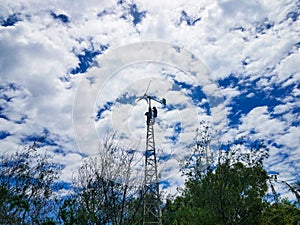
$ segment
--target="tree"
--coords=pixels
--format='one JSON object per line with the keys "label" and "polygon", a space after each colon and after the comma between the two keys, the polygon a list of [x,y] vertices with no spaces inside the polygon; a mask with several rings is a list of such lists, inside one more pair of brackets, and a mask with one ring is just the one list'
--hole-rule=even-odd
{"label": "tree", "polygon": [[108,224],[121,225],[132,224],[137,219],[138,211],[141,205],[140,197],[141,191],[140,185],[134,182],[132,167],[134,156],[133,152],[128,151],[117,143],[115,133],[108,134],[100,147],[98,155],[87,159],[81,166],[78,171],[78,175],[74,182],[77,191],[72,198],[67,200],[61,210],[61,216],[65,224],[95,224],[99,225]]}
{"label": "tree", "polygon": [[58,177],[60,167],[54,164],[49,161],[46,154],[44,155],[38,153],[38,147],[36,142],[27,148],[26,148],[11,155],[1,157],[0,178],[0,224],[49,224],[54,223],[52,219],[53,215],[51,198],[53,197],[53,186],[55,181]]}
{"label": "tree", "polygon": [[180,161],[181,169],[182,173],[189,178],[198,179],[202,179],[210,168],[212,164],[213,157],[212,150],[210,145],[212,140],[212,134],[210,126],[206,122],[202,121],[199,128],[197,128],[195,137],[194,138],[194,143],[188,148],[191,149],[191,153],[184,156],[184,159]]}
{"label": "tree", "polygon": [[194,181],[192,180],[187,183],[187,195],[190,196],[191,202],[194,206],[201,209],[211,215],[213,222],[212,224],[260,224],[260,216],[265,206],[262,200],[267,190],[267,184],[266,182],[268,177],[266,171],[260,166],[247,167],[239,162],[230,166],[229,164],[225,163],[221,165],[214,171],[210,171],[204,179],[200,181]]}
{"label": "tree", "polygon": [[190,198],[186,196],[178,196],[173,202],[169,199],[166,200],[166,203],[163,209],[163,224],[170,225],[188,225],[201,224],[205,224],[204,221],[207,221],[207,216],[203,214],[203,210],[189,203],[190,202]]}
{"label": "tree", "polygon": [[216,154],[215,160],[208,164],[207,155],[210,141],[207,129],[205,127],[203,138],[196,142],[196,148],[192,151],[191,155],[186,157],[183,166],[183,171],[187,178],[186,186],[183,192],[182,196],[177,197],[173,202],[168,201],[163,212],[167,213],[165,220],[170,224],[221,224],[225,225],[242,224],[260,224],[262,217],[262,212],[268,205],[262,200],[268,189],[267,182],[269,177],[263,166],[263,161],[268,155],[268,150],[263,141],[251,141],[248,139],[240,139],[225,145],[221,145]]}
{"label": "tree", "polygon": [[280,181],[288,187],[290,191],[294,194],[297,199],[298,204],[300,204],[300,182],[297,182],[293,184],[292,185],[285,181]]}
{"label": "tree", "polygon": [[233,163],[241,162],[248,166],[257,165],[263,165],[263,160],[269,156],[269,150],[265,144],[263,140],[251,140],[250,138],[242,137],[227,143],[228,144],[222,144],[219,146],[213,146],[213,133],[210,126],[207,122],[202,121],[196,131],[196,134],[194,138],[194,142],[189,147],[191,150],[189,154],[185,155],[184,159],[180,161],[181,169],[183,175],[190,179],[197,179],[199,180],[205,177],[206,173],[213,169],[215,169],[217,165],[224,163],[235,164]]}
{"label": "tree", "polygon": [[300,209],[294,204],[293,204],[286,200],[284,200],[280,203],[276,203],[271,205],[263,212],[262,225],[288,225],[286,224],[293,225],[298,225],[300,220]]}
{"label": "tree", "polygon": [[263,202],[263,198],[267,190],[267,182],[268,177],[266,171],[260,166],[247,167],[239,162],[230,166],[225,163],[218,166],[216,170],[211,170],[202,180],[190,180],[186,183],[186,187],[182,196],[177,197],[173,202],[168,200],[164,210],[165,220],[166,224],[225,224],[260,224],[262,217],[262,211],[266,208],[267,204]]}

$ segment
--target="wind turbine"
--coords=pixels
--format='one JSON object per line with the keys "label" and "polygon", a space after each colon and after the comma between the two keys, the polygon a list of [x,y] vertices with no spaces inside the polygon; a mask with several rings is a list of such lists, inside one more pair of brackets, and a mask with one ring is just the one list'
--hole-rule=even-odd
{"label": "wind turbine", "polygon": [[156,97],[148,95],[147,93],[151,83],[151,79],[144,94],[137,99],[137,102],[143,99],[147,101],[148,106],[148,110],[145,114],[147,118],[146,144],[145,157],[145,166],[143,198],[143,225],[162,225],[162,214],[160,204],[161,203],[160,199],[159,182],[158,177],[157,162],[155,145],[154,130],[154,121],[155,117],[153,117],[153,112],[151,108],[151,99],[161,104],[165,105],[166,101],[164,98],[160,101],[157,100]]}
{"label": "wind turbine", "polygon": [[151,100],[153,100],[163,105],[166,105],[166,100],[165,98],[161,98],[163,99],[159,101],[156,97],[148,95],[147,93],[149,88],[152,81],[151,79],[148,84],[147,88],[144,94],[135,101],[138,102],[144,99],[145,100],[146,100],[148,104],[149,104]]}

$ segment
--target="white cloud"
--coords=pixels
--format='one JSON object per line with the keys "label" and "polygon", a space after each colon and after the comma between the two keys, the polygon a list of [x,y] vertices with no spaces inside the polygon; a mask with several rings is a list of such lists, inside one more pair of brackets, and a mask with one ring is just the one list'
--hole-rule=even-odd
{"label": "white cloud", "polygon": [[[300,146],[300,127],[290,126],[285,134],[281,135],[276,141],[278,142],[276,143],[282,144],[291,148],[296,149]],[[300,153],[299,151],[296,152],[299,153]]]}
{"label": "white cloud", "polygon": [[74,173],[76,173],[83,159],[82,156],[77,153],[69,153],[65,155],[57,154],[53,155],[53,162],[59,164],[63,164],[64,166],[60,178],[61,181],[72,183],[73,181],[74,176],[73,178]]}
{"label": "white cloud", "polygon": [[270,118],[268,110],[269,109],[265,106],[261,107],[257,107],[253,109],[246,115],[241,119],[242,124],[240,125],[239,129],[242,130],[249,131],[253,130],[257,132],[256,137],[259,138],[267,138],[273,140],[276,138],[275,136],[283,134],[285,132],[286,124],[283,122],[279,120]]}
{"label": "white cloud", "polygon": [[[191,140],[198,119],[205,118],[215,122],[214,128],[225,133],[227,139],[243,134],[247,134],[252,130],[256,131],[256,137],[274,141],[290,150],[293,157],[299,155],[298,128],[290,125],[300,119],[292,110],[298,106],[299,90],[296,86],[299,79],[299,48],[295,44],[299,42],[299,20],[286,19],[289,12],[297,9],[296,1],[265,1],[245,2],[230,0],[200,1],[135,1],[139,11],[146,11],[146,15],[138,25],[134,27],[129,18],[121,18],[129,9],[128,4],[117,5],[112,1],[98,1],[94,0],[73,2],[65,0],[60,2],[46,1],[18,1],[2,2],[1,16],[3,20],[14,13],[22,19],[13,26],[0,27],[0,84],[17,83],[23,90],[15,92],[6,90],[6,94],[17,95],[3,111],[9,116],[10,121],[0,118],[1,126],[14,135],[1,140],[1,151],[15,147],[22,137],[34,133],[40,133],[46,127],[66,151],[78,150],[74,145],[74,134],[72,120],[72,106],[74,99],[80,100],[76,110],[78,123],[74,133],[86,143],[92,143],[98,135],[112,127],[116,128],[134,138],[138,146],[142,149],[145,133],[145,102],[139,104],[115,103],[117,98],[128,92],[128,97],[142,95],[146,89],[149,79],[153,80],[148,94],[167,98],[167,103],[177,107],[171,110],[160,108],[156,126],[158,142],[167,152],[173,150],[179,158],[183,153],[181,148]],[[271,113],[267,107],[256,107],[241,118],[239,127],[228,128],[232,100],[242,92],[236,86],[220,90],[216,81],[227,77],[233,73],[242,83],[245,76],[252,80],[260,78],[256,85],[265,90],[273,90],[275,84],[283,86],[295,85],[293,92],[281,97],[282,102]],[[157,52],[146,51],[154,58],[156,54],[161,61],[168,59],[176,65],[168,65],[157,62],[131,62],[139,57],[148,58],[139,51],[120,52],[108,59],[104,57],[124,45],[146,40],[156,40],[180,46],[183,57],[178,57],[179,53],[156,48]],[[205,115],[205,111],[194,106],[190,98],[188,89],[173,89],[174,80],[188,84],[202,89],[207,96],[206,101],[212,100],[211,96],[217,97],[218,104],[210,102],[212,115]],[[109,45],[104,55],[99,55],[95,58],[99,67],[89,68],[86,73],[70,76],[70,71],[78,66],[79,60],[76,55],[82,54],[85,49],[96,51],[100,45]],[[174,124],[181,122],[182,133],[178,134],[179,142],[177,147],[170,140],[164,141],[164,137],[174,135]],[[102,107],[108,101],[114,102],[112,109],[105,111],[102,119],[94,123],[97,107]],[[67,157],[56,156],[67,165],[62,178],[69,179],[72,168]],[[201,18],[192,26],[188,26],[186,21],[179,22],[184,10],[190,19]],[[52,17],[51,13],[67,15],[69,22],[65,23]],[[201,60],[193,62],[182,58],[191,56],[182,50],[188,50]],[[181,182],[182,178],[177,174],[169,181],[174,185]],[[78,163],[82,158],[75,153],[69,157]],[[271,26],[260,33],[256,30],[267,23]],[[168,166],[169,171],[176,168],[176,163],[173,159]],[[283,170],[289,165],[283,164],[276,165],[276,170]],[[15,124],[25,115],[25,123]],[[91,153],[96,153],[97,144],[91,148]],[[92,84],[86,78],[94,78],[96,83]],[[65,77],[69,81],[61,82],[60,77]],[[195,75],[188,73],[192,71],[201,71]],[[100,69],[106,76],[99,76]],[[251,97],[257,93],[252,93],[247,96]],[[279,156],[274,153],[274,159]],[[77,89],[79,82],[81,86]],[[167,172],[162,173],[167,176]]]}

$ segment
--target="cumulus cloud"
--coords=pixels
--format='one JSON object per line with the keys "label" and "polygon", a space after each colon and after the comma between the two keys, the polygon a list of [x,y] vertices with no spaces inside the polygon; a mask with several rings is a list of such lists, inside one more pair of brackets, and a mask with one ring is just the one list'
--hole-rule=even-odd
{"label": "cumulus cloud", "polygon": [[[199,121],[203,119],[212,121],[216,130],[223,132],[225,140],[251,134],[254,138],[263,138],[271,142],[271,156],[266,167],[284,173],[284,179],[299,180],[295,175],[299,170],[299,76],[299,7],[295,1],[267,1],[243,2],[232,0],[196,1],[125,1],[121,4],[111,1],[75,1],[64,0],[59,2],[47,1],[3,2],[0,14],[0,119],[2,135],[1,152],[8,151],[23,143],[31,135],[41,134],[47,129],[49,137],[56,147],[51,149],[56,160],[65,163],[62,179],[70,180],[74,165],[82,159],[81,153],[93,154],[97,152],[97,139],[111,128],[118,130],[125,143],[143,150],[145,133],[145,113],[147,106],[145,101],[135,102],[136,98],[144,94],[148,84],[152,80],[148,94],[167,99],[167,107],[154,102],[159,108],[159,116],[155,125],[157,142],[165,154],[170,154],[180,158],[184,154],[183,149],[191,142]],[[169,177],[170,189],[174,190],[173,186],[183,183],[175,160],[171,157],[161,161],[161,177]],[[153,44],[154,48],[139,44],[143,41],[156,41],[164,44]],[[67,155],[54,154],[57,148]],[[132,48],[121,48],[129,44],[140,47]],[[285,156],[279,154],[283,149],[288,149]],[[82,146],[88,146],[88,151],[82,150]],[[76,163],[70,164],[71,157]]]}

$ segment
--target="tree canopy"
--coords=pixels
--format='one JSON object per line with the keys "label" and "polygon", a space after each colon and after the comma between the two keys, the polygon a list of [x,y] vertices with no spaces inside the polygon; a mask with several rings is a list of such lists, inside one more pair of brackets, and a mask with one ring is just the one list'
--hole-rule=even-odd
{"label": "tree canopy", "polygon": [[[51,155],[39,153],[39,147],[36,143],[12,154],[2,156],[0,170],[0,225],[18,224],[25,225],[71,225],[75,224],[108,225],[123,225],[142,224],[143,212],[142,206],[143,196],[142,182],[137,182],[133,169],[133,160],[134,152],[125,148],[115,141],[115,134],[109,134],[99,148],[98,155],[86,158],[76,172],[71,188],[67,195],[59,195],[59,175],[62,167],[51,161]],[[275,183],[280,181],[276,177],[268,175],[263,163],[268,156],[268,149],[262,140],[239,139],[229,143],[219,145],[218,149],[212,149],[211,142],[211,137],[208,126],[203,126],[197,132],[194,145],[190,147],[190,152],[180,163],[182,170],[182,174],[186,179],[185,185],[177,197],[163,200],[163,224],[168,225],[252,225],[279,225],[297,224],[300,220],[299,198],[300,194],[299,183],[290,184],[285,181],[280,182],[288,187],[298,200],[298,202],[280,198],[274,187]],[[274,198],[267,198],[271,191]]]}

